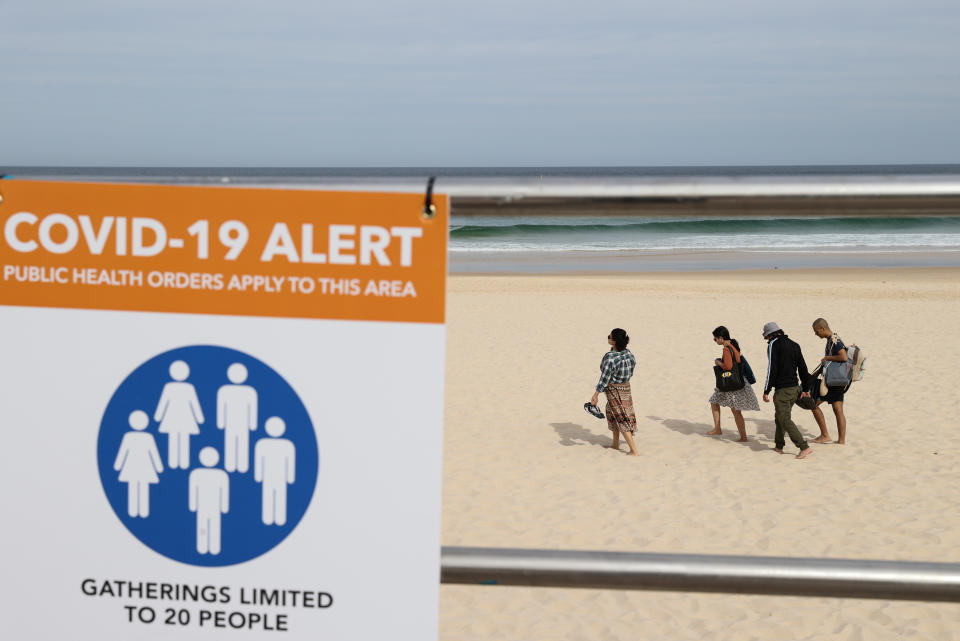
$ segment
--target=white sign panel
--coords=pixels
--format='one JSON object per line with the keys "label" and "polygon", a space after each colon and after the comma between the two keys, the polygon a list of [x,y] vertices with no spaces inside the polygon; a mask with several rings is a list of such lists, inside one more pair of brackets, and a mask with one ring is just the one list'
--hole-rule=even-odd
{"label": "white sign panel", "polygon": [[3,593],[5,627],[10,639],[218,638],[263,634],[289,639],[437,638],[447,207],[442,197],[436,218],[421,218],[422,196],[321,192],[0,181],[2,304],[0,391],[4,438],[0,452],[5,550]]}

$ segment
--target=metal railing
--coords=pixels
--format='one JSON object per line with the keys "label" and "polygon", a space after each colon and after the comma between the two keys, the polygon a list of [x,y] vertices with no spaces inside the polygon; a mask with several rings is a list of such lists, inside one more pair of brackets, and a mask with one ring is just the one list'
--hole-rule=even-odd
{"label": "metal railing", "polygon": [[960,564],[890,561],[674,554],[460,547],[444,546],[441,552],[441,584],[457,584],[700,592],[950,602],[960,602]]}
{"label": "metal railing", "polygon": [[[494,177],[476,176],[437,176],[435,190],[459,200],[483,199],[503,204],[515,200],[538,198],[582,199],[586,198],[635,199],[785,198],[837,197],[844,198],[897,197],[901,198],[960,197],[960,174],[901,175],[845,174],[835,175],[671,176],[567,176],[563,175]],[[370,189],[394,191],[422,191],[427,178],[399,177],[357,177],[350,179],[339,177],[324,177],[316,182],[325,188],[344,189]]]}
{"label": "metal railing", "polygon": [[[441,583],[454,584],[673,591],[950,602],[960,602],[960,564],[896,561],[580,551],[445,547],[441,551]],[[459,214],[600,213],[653,210],[661,213],[734,210],[740,213],[817,214],[860,214],[895,213],[955,215],[960,211],[960,175],[900,176],[841,175],[837,176],[651,177],[612,177],[572,178],[567,176],[495,178],[438,178],[436,189],[452,196],[454,212]]]}
{"label": "metal railing", "polygon": [[434,192],[451,196],[455,215],[540,214],[642,214],[675,215],[732,212],[741,215],[777,213],[781,215],[823,215],[824,211],[845,215],[956,215],[960,210],[960,173],[902,174],[867,173],[771,175],[698,175],[694,169],[689,175],[566,175],[562,172],[545,175],[481,175],[444,175],[443,170],[398,170],[377,175],[375,170],[309,172],[289,182],[251,170],[219,170],[181,175],[174,170],[74,170],[67,174],[44,168],[24,168],[13,170],[17,178],[90,181],[224,185],[283,188],[423,192],[429,175],[438,174]]}

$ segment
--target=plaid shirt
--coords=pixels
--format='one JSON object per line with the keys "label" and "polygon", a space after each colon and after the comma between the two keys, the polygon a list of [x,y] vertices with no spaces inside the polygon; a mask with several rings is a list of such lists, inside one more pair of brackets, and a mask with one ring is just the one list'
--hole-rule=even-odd
{"label": "plaid shirt", "polygon": [[622,351],[616,351],[612,349],[604,355],[601,364],[601,376],[596,388],[597,392],[602,392],[611,383],[624,383],[629,381],[634,371],[636,365],[635,356],[626,348]]}

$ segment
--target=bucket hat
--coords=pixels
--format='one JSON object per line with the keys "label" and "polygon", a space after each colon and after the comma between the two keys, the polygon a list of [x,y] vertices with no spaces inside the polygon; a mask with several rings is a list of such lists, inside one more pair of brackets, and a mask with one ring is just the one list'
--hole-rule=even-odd
{"label": "bucket hat", "polygon": [[776,322],[767,322],[763,327],[762,334],[764,338],[775,332],[781,330],[781,329]]}

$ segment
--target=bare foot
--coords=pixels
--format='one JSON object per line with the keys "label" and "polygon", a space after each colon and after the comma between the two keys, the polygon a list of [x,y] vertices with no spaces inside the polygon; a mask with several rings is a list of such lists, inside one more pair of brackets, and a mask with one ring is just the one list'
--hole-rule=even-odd
{"label": "bare foot", "polygon": [[828,436],[821,436],[814,439],[811,441],[814,443],[823,444],[828,443],[832,443],[832,439]]}
{"label": "bare foot", "polygon": [[739,438],[737,442],[748,442],[749,440],[748,438],[744,436],[745,437]]}
{"label": "bare foot", "polygon": [[778,448],[772,448],[772,451],[778,454],[782,454],[784,453],[782,449]]}
{"label": "bare foot", "polygon": [[800,451],[800,453],[796,455],[796,459],[801,459],[805,458],[811,454],[812,454],[812,448],[807,447],[809,448]]}
{"label": "bare foot", "polygon": [[639,456],[639,453],[637,452],[630,452],[626,455],[631,456]]}
{"label": "bare foot", "polygon": [[722,434],[722,430],[718,428],[715,428],[715,429],[705,433],[707,435],[720,435]]}
{"label": "bare foot", "polygon": [[845,444],[845,440],[840,440],[836,441],[836,444],[843,445]]}
{"label": "bare foot", "polygon": [[611,445],[613,444],[609,445],[603,446],[604,448],[609,449],[613,449],[619,451],[619,445]]}

